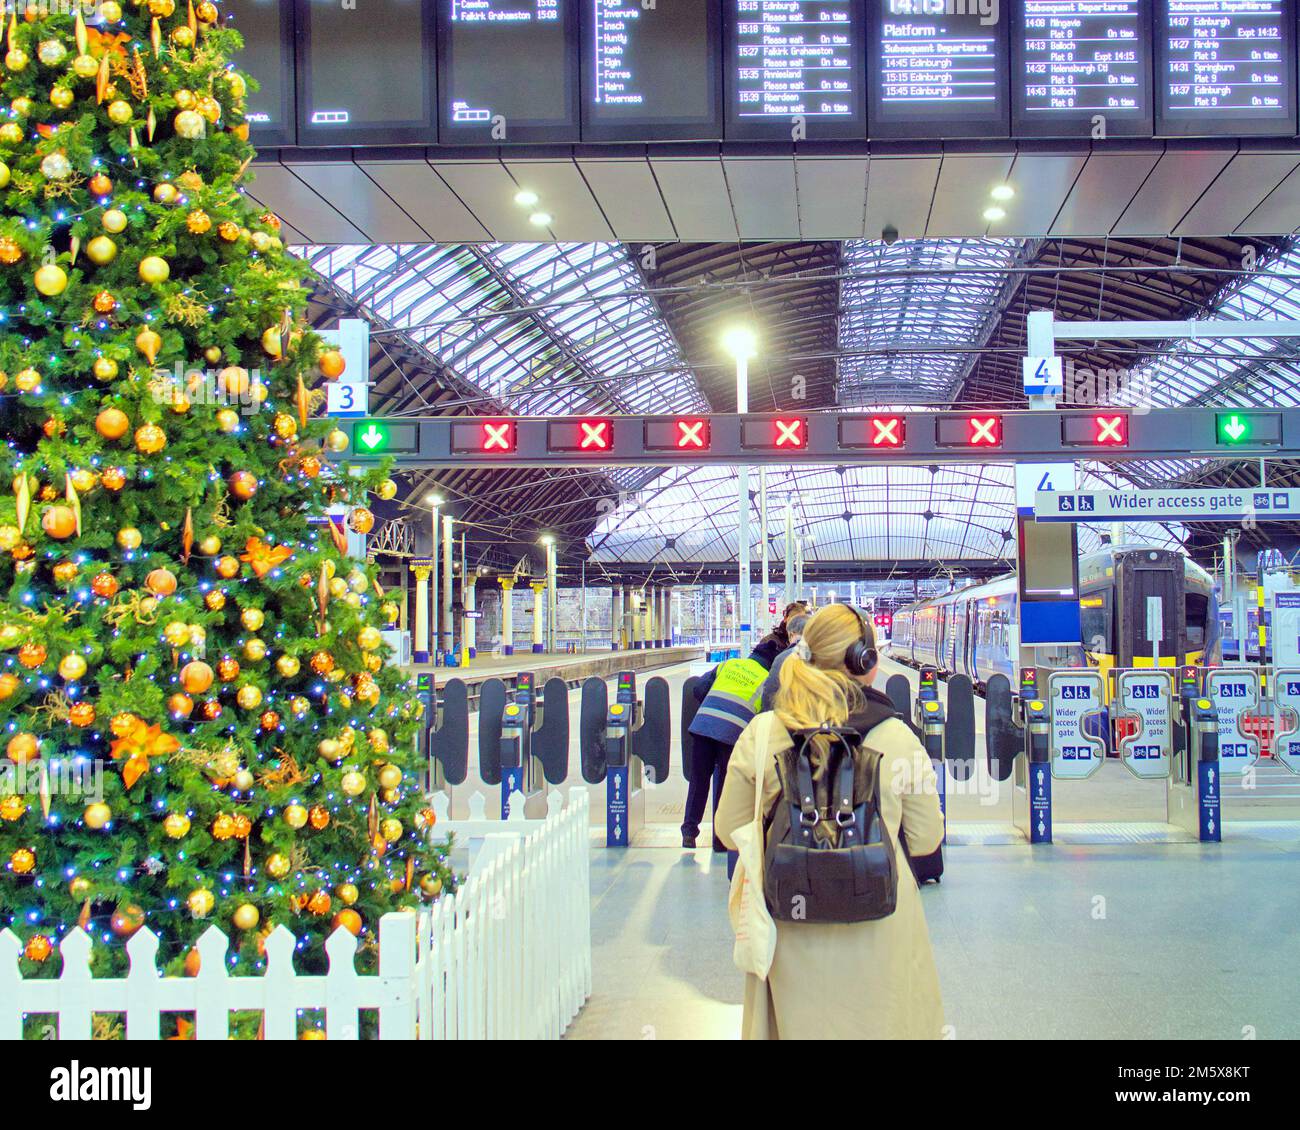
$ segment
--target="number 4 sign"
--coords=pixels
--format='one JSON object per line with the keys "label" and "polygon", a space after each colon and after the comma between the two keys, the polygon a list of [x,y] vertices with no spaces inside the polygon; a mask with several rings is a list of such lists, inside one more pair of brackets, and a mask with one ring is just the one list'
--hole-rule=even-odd
{"label": "number 4 sign", "polygon": [[326,345],[337,348],[344,358],[345,366],[342,376],[326,383],[326,415],[333,417],[366,417],[369,413],[369,323],[362,319],[341,319],[336,330],[318,331]]}

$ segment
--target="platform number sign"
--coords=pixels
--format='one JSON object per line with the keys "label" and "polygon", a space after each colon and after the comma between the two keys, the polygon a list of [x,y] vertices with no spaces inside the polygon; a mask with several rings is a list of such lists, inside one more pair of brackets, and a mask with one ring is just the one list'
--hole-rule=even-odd
{"label": "platform number sign", "polygon": [[341,375],[326,383],[326,416],[357,418],[369,415],[369,323],[362,319],[341,319],[336,329],[319,331],[319,335],[327,346],[335,348],[343,358],[344,366]]}
{"label": "platform number sign", "polygon": [[1273,695],[1274,709],[1275,759],[1293,774],[1300,774],[1300,669],[1278,669],[1275,674]]}
{"label": "platform number sign", "polygon": [[1173,744],[1173,680],[1171,672],[1151,670],[1128,670],[1119,672],[1117,679],[1117,714],[1136,723],[1133,732],[1120,739],[1119,751],[1124,764],[1135,776],[1142,778],[1167,778],[1171,771]]}
{"label": "platform number sign", "polygon": [[1206,694],[1215,709],[1218,729],[1220,773],[1225,776],[1240,775],[1258,760],[1260,745],[1258,738],[1247,732],[1247,718],[1258,716],[1260,701],[1259,676],[1253,668],[1224,667],[1211,670],[1206,676]]}
{"label": "platform number sign", "polygon": [[1101,675],[1094,671],[1070,671],[1053,671],[1047,678],[1047,701],[1049,709],[1049,749],[1052,777],[1068,779],[1083,779],[1099,771],[1105,757],[1105,746],[1097,728],[1097,719],[1104,707]]}

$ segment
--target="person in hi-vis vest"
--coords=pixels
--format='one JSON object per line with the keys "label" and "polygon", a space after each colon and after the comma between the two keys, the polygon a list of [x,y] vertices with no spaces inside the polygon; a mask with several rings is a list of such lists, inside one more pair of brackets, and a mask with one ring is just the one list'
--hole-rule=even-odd
{"label": "person in hi-vis vest", "polygon": [[[694,848],[711,786],[715,814],[731,751],[740,735],[759,709],[768,667],[751,655],[748,659],[732,658],[720,664],[696,686],[696,694],[704,696],[690,728],[694,750],[684,820],[681,827],[683,848]],[[713,851],[724,852],[726,848],[714,834]]]}

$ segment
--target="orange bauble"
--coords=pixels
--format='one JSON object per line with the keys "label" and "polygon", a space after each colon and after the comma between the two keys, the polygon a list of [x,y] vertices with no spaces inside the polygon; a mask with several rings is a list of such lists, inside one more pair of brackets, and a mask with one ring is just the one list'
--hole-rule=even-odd
{"label": "orange bauble", "polygon": [[158,596],[168,596],[173,594],[177,587],[177,579],[172,572],[164,568],[159,568],[151,571],[145,578],[145,585],[149,591]]}
{"label": "orange bauble", "polygon": [[358,507],[349,512],[349,523],[354,531],[361,534],[367,534],[374,528],[375,520],[373,512],[363,507]]}
{"label": "orange bauble", "polygon": [[9,760],[17,764],[25,764],[40,757],[39,742],[33,734],[25,732],[18,732],[7,742],[6,751]]}
{"label": "orange bauble", "polygon": [[95,721],[96,713],[94,706],[86,702],[80,702],[71,706],[69,710],[69,722],[75,727],[88,727]]}
{"label": "orange bauble", "polygon": [[349,907],[337,913],[333,918],[331,924],[333,929],[343,928],[355,936],[359,936],[362,929],[362,920],[360,915]]}
{"label": "orange bauble", "polygon": [[49,537],[58,540],[64,540],[76,534],[76,517],[74,511],[68,506],[54,506],[46,510],[42,516],[41,524],[42,528]]}
{"label": "orange bauble", "polygon": [[114,934],[123,938],[129,938],[144,925],[145,918],[144,911],[138,906],[134,904],[125,904],[117,907],[110,921],[110,926]]}
{"label": "orange bauble", "polygon": [[321,353],[318,362],[318,366],[322,374],[327,378],[333,380],[342,375],[346,368],[346,362],[341,352],[337,350],[326,350]]}
{"label": "orange bauble", "polygon": [[194,706],[193,700],[186,694],[177,693],[170,696],[167,701],[167,706],[170,713],[177,718],[187,717],[192,713]]}
{"label": "orange bauble", "polygon": [[277,728],[280,722],[280,715],[275,711],[268,710],[261,714],[259,721],[262,730],[268,732]]}
{"label": "orange bauble", "polygon": [[317,891],[311,895],[306,904],[306,909],[311,913],[317,915],[323,915],[329,912],[331,905],[331,897],[326,891]]}
{"label": "orange bauble", "polygon": [[155,424],[146,424],[136,430],[135,437],[136,446],[139,451],[146,454],[153,454],[162,451],[167,442],[166,434],[162,428]]}
{"label": "orange bauble", "polygon": [[129,427],[129,419],[123,410],[114,407],[110,407],[102,410],[96,417],[95,426],[100,435],[108,439],[116,440],[125,435]]}
{"label": "orange bauble", "polygon": [[237,576],[240,570],[240,565],[238,559],[227,555],[218,559],[216,563],[216,570],[219,576],[225,579],[232,579]]}
{"label": "orange bauble", "polygon": [[19,649],[18,656],[20,664],[30,669],[39,668],[45,661],[47,657],[47,651],[44,645],[36,642],[27,642]]}
{"label": "orange bauble", "polygon": [[93,308],[97,313],[104,314],[108,314],[114,311],[118,304],[116,297],[110,291],[101,291],[96,294],[92,301]]}
{"label": "orange bauble", "polygon": [[314,478],[318,476],[322,468],[320,460],[314,456],[307,456],[302,458],[299,464],[299,468],[302,474],[309,478]]}
{"label": "orange bauble", "polygon": [[319,651],[314,653],[310,660],[310,667],[318,674],[325,675],[334,669],[335,663],[332,654],[326,651]]}
{"label": "orange bauble", "polygon": [[120,468],[108,468],[101,472],[100,481],[106,489],[114,492],[122,489],[126,481],[125,472]]}
{"label": "orange bauble", "polygon": [[119,590],[119,582],[112,574],[104,572],[95,575],[91,582],[91,589],[95,595],[105,598],[112,598]]}
{"label": "orange bauble", "polygon": [[212,699],[204,701],[200,708],[200,715],[204,720],[211,721],[218,719],[222,713],[222,707],[219,701]]}
{"label": "orange bauble", "polygon": [[232,494],[237,498],[245,501],[252,498],[258,489],[258,483],[255,475],[247,471],[237,471],[230,475],[227,484]]}
{"label": "orange bauble", "polygon": [[201,967],[201,960],[200,955],[197,949],[191,948],[186,954],[184,962],[184,971],[186,976],[193,977],[197,976]]}
{"label": "orange bauble", "polygon": [[24,956],[29,960],[40,963],[48,959],[53,951],[52,943],[47,936],[38,934],[28,939],[24,949]]}
{"label": "orange bauble", "polygon": [[92,194],[98,196],[107,196],[113,191],[113,184],[110,178],[102,173],[96,173],[88,182],[87,187]]}
{"label": "orange bauble", "polygon": [[212,669],[206,662],[195,660],[186,664],[180,671],[180,677],[181,685],[188,694],[202,694],[212,686],[215,677]]}
{"label": "orange bauble", "polygon": [[230,682],[237,678],[240,670],[240,666],[237,660],[229,657],[225,657],[218,662],[217,669],[217,675],[224,682]]}

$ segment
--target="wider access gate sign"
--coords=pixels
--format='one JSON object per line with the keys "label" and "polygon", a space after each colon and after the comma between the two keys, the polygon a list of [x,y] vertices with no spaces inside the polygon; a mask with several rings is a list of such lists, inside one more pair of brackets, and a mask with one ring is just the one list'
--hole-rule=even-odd
{"label": "wider access gate sign", "polygon": [[1237,489],[1106,490],[1037,492],[1035,496],[1035,517],[1038,522],[1073,522],[1242,520],[1248,518],[1258,521],[1300,519],[1300,489]]}

